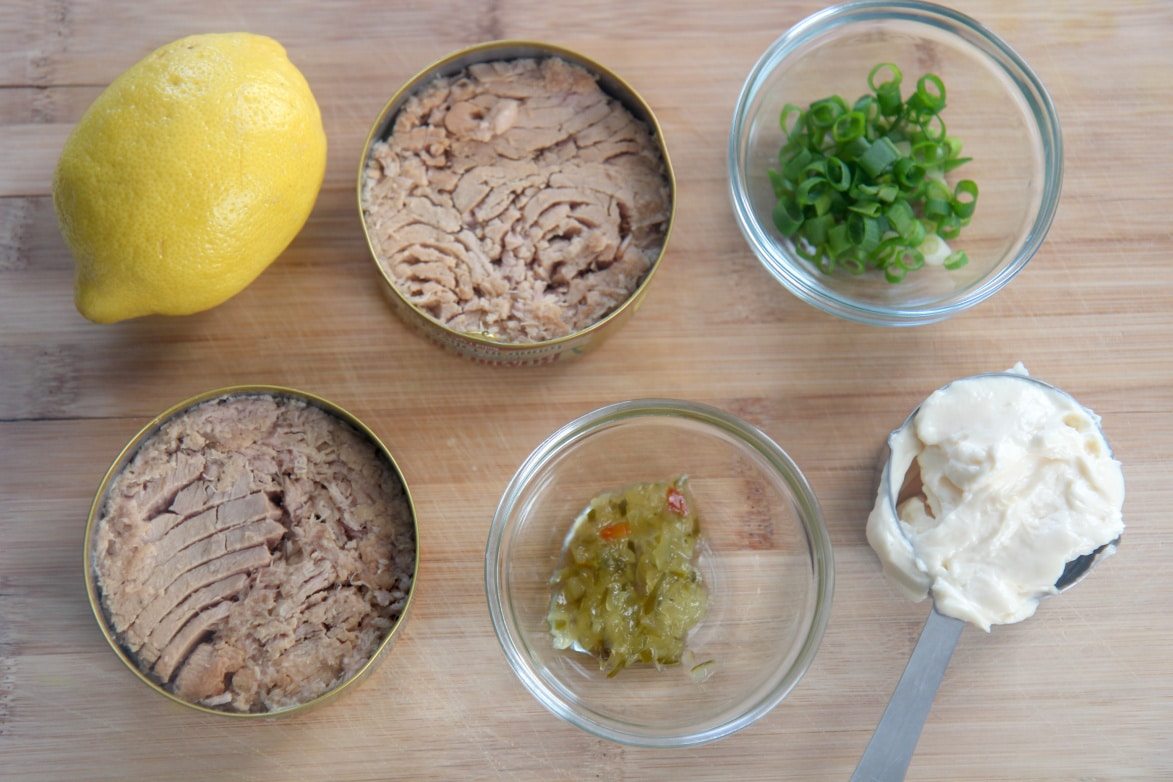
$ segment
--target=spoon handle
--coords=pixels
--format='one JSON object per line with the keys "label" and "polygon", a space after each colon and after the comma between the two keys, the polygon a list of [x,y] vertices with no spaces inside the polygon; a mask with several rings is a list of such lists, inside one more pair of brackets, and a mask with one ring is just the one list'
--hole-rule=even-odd
{"label": "spoon handle", "polygon": [[930,613],[904,672],[851,778],[851,782],[897,782],[904,779],[925,722],[965,622],[939,613],[934,608]]}

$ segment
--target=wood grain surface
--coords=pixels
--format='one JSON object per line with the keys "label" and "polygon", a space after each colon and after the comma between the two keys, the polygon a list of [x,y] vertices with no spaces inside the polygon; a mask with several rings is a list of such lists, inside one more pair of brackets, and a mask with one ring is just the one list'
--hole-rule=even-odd
{"label": "wood grain surface", "polygon": [[[857,325],[822,314],[787,294],[757,263],[740,236],[729,207],[725,165],[729,121],[740,83],[771,40],[822,4],[771,0],[542,3],[519,0],[167,2],[7,0],[0,10],[0,751],[0,779],[274,780],[494,779],[507,780],[832,780],[848,778],[908,658],[929,606],[904,603],[885,583],[863,534],[883,438],[926,393],[951,379],[1020,362],[1096,410],[1126,472],[1126,531],[1121,551],[1090,578],[1019,625],[963,633],[907,777],[916,780],[1153,780],[1173,778],[1173,579],[1170,510],[1173,505],[1173,233],[1172,228],[1173,6],[1166,2],[959,0],[954,4],[1007,38],[1038,71],[1054,96],[1066,138],[1066,173],[1060,210],[1044,248],[1009,288],[973,311],[938,325],[898,330]],[[482,582],[485,538],[499,495],[524,456],[557,426],[604,403],[640,396],[680,397],[723,407],[763,429],[797,459],[821,500],[834,546],[837,582],[831,623],[813,667],[786,700],[757,724],[716,743],[669,752],[630,748],[594,738],[548,714],[511,673],[490,626]],[[385,439],[407,476],[421,517],[422,559],[415,610],[390,656],[360,688],[317,710],[285,720],[243,724],[180,709],[140,684],[107,647],[86,602],[81,539],[95,488],[121,447],[152,415],[197,392],[240,383],[280,383],[320,394],[351,410]],[[677,225],[665,261],[641,310],[599,349],[576,361],[523,370],[486,368],[449,355],[411,333],[389,310],[361,236],[354,185],[363,139],[391,92],[423,66],[464,45],[505,37],[545,40],[607,63],[641,92],[663,124],[679,182]],[[266,33],[284,43],[321,103],[330,147],[325,186],[306,228],[280,260],[240,296],[203,315],[95,326],[72,307],[72,262],[57,230],[50,197],[51,171],[71,126],[108,81],[154,48],[188,33],[232,30]]]}

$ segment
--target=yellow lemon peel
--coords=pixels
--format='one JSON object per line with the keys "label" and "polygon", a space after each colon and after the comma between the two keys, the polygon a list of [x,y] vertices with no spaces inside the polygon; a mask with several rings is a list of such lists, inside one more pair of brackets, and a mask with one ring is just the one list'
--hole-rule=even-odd
{"label": "yellow lemon peel", "polygon": [[89,107],[68,138],[53,177],[53,198],[61,231],[75,261],[75,303],[79,312],[91,321],[109,323],[150,314],[183,315],[211,309],[245,289],[283,252],[305,224],[319,193],[325,172],[327,143],[318,105],[302,73],[290,62],[283,47],[269,37],[246,33],[192,35],[162,46],[116,78]]}

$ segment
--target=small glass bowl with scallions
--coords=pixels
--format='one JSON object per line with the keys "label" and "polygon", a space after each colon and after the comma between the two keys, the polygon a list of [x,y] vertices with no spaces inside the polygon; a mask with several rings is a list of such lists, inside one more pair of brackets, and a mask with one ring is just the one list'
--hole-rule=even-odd
{"label": "small glass bowl with scallions", "polygon": [[730,133],[729,178],[735,216],[748,243],[768,271],[798,298],[837,317],[873,325],[906,326],[942,321],[987,299],[1012,280],[1038,251],[1053,221],[1061,191],[1063,160],[1061,131],[1052,100],[1034,71],[1008,43],[978,22],[951,9],[929,3],[856,1],[830,7],[801,21],[774,42],[753,67],[738,98]]}

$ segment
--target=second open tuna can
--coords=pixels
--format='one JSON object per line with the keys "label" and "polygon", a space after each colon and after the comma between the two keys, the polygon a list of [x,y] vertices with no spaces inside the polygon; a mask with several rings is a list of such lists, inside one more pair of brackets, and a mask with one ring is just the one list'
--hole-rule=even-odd
{"label": "second open tuna can", "polygon": [[576,355],[594,346],[637,309],[663,257],[675,215],[676,185],[662,131],[649,105],[621,77],[582,55],[553,45],[524,41],[498,41],[465,48],[426,67],[398,90],[382,110],[365,143],[356,186],[364,233],[394,309],[412,326],[437,343],[475,361],[499,365],[542,365]]}
{"label": "second open tuna can", "polygon": [[104,477],[90,511],[85,538],[85,579],[91,605],[102,631],[115,652],[144,683],[174,701],[205,712],[242,717],[270,717],[302,711],[346,690],[368,675],[396,637],[410,606],[418,565],[418,527],[412,499],[397,464],[373,432],[351,414],[316,395],[274,386],[241,386],[208,392],[176,405],[153,419],[128,443]]}

